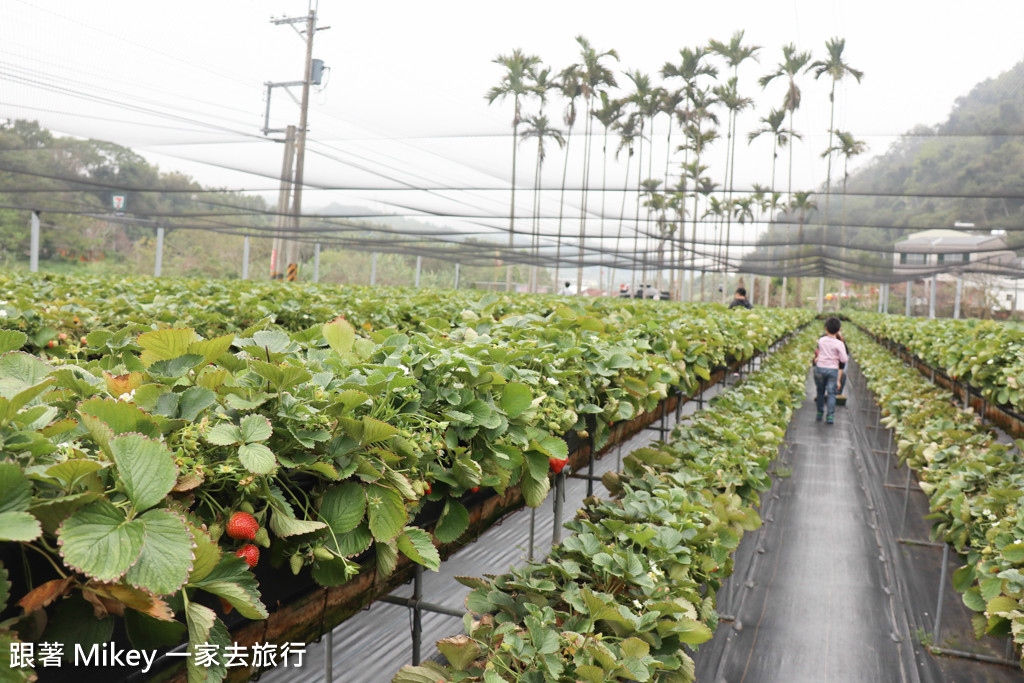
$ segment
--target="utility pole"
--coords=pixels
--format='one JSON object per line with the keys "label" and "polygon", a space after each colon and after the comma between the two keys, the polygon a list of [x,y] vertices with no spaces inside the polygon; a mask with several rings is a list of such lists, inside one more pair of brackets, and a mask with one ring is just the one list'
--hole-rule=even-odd
{"label": "utility pole", "polygon": [[[265,125],[262,132],[266,135],[272,132],[285,132],[285,152],[282,165],[281,186],[278,205],[279,216],[278,220],[279,236],[275,238],[272,250],[272,271],[281,273],[289,264],[297,264],[299,257],[299,242],[295,237],[301,228],[302,202],[302,193],[304,178],[304,164],[310,85],[319,85],[324,68],[322,60],[314,60],[312,54],[315,32],[331,27],[316,27],[317,17],[315,6],[312,1],[307,16],[276,19],[271,20],[274,25],[294,25],[306,22],[305,32],[296,30],[305,40],[306,45],[303,80],[267,84],[267,103]],[[272,92],[275,87],[287,87],[302,85],[300,105],[300,119],[298,127],[288,126],[285,130],[269,128],[270,102]],[[287,232],[294,233],[288,237]]]}

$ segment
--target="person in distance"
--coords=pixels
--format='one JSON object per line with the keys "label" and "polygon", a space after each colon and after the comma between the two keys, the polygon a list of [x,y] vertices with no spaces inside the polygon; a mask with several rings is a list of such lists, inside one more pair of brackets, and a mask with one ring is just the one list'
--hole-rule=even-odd
{"label": "person in distance", "polygon": [[738,306],[741,306],[748,309],[752,309],[753,307],[752,303],[747,298],[747,293],[744,287],[738,287],[735,292],[733,301],[729,304],[729,308],[731,309]]}
{"label": "person in distance", "polygon": [[819,338],[817,347],[815,351],[813,375],[816,387],[817,420],[821,421],[824,416],[827,425],[833,425],[836,402],[836,391],[840,373],[840,363],[846,364],[849,359],[844,342],[838,338],[842,322],[836,317],[829,317],[825,323],[825,335]]}

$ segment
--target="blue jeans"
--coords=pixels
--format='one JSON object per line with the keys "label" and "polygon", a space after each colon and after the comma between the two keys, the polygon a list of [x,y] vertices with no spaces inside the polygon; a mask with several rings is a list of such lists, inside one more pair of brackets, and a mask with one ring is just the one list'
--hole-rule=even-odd
{"label": "blue jeans", "polygon": [[839,369],[833,368],[822,368],[815,365],[813,375],[817,390],[816,399],[816,405],[818,414],[825,413],[826,403],[827,405],[827,418],[833,418],[835,411],[837,382]]}

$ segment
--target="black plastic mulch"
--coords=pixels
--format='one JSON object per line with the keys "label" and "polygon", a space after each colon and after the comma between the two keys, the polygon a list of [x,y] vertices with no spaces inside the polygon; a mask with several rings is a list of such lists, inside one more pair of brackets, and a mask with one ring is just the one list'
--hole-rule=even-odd
{"label": "black plastic mulch", "polygon": [[763,528],[744,537],[736,556],[736,571],[719,600],[720,612],[735,620],[723,620],[713,640],[700,647],[696,656],[698,681],[702,683],[848,682],[998,683],[1024,680],[1020,666],[1011,661],[1010,666],[929,652],[929,645],[1000,659],[1007,658],[1006,639],[974,639],[970,613],[952,588],[950,575],[961,564],[951,551],[942,596],[942,620],[938,639],[933,638],[943,555],[942,546],[903,542],[898,539],[929,542],[928,502],[912,475],[907,495],[907,468],[894,469],[895,459],[887,455],[890,434],[878,426],[878,411],[854,362],[847,388],[848,406],[838,407],[835,427],[816,421],[812,382],[808,374],[808,397],[789,426],[786,446],[777,461],[775,485],[762,501]]}

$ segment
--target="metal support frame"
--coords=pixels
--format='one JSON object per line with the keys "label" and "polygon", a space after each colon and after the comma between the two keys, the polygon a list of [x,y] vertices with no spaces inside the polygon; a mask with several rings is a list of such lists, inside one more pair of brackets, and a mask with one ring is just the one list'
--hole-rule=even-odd
{"label": "metal support frame", "polygon": [[314,248],[314,264],[313,283],[319,283],[320,261],[320,256],[321,246],[320,242],[316,242]]}
{"label": "metal support frame", "polygon": [[40,234],[40,217],[38,211],[32,211],[30,223],[30,272],[38,272],[39,266]]}
{"label": "metal support frame", "polygon": [[241,280],[247,280],[249,276],[250,246],[250,236],[246,235],[243,240],[243,252],[242,267]]}
{"label": "metal support frame", "polygon": [[372,254],[371,261],[370,286],[374,286],[376,283],[377,266],[378,254],[379,253],[375,252]]}
{"label": "metal support frame", "polygon": [[164,245],[164,229],[161,225],[156,228],[156,248],[154,270],[154,277],[160,277],[162,273],[163,247]]}

